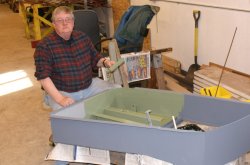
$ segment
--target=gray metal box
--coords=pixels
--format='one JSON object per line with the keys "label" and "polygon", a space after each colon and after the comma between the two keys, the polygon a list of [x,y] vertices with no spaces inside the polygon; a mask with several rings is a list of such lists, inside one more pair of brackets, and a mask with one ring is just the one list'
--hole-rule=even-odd
{"label": "gray metal box", "polygon": [[[107,91],[90,98],[84,101],[80,101],[68,107],[52,113],[51,116],[51,122],[52,130],[55,142],[109,150],[113,151],[143,154],[172,163],[176,165],[222,165],[236,159],[248,151],[250,151],[250,114],[250,104],[231,100],[221,99],[204,96],[199,96],[177,93],[164,90],[158,90],[137,88],[133,89],[125,88],[120,88]],[[212,130],[204,132],[200,132],[175,129],[172,128],[171,116],[176,116],[178,122],[183,121],[188,121],[217,127]],[[153,126],[148,126],[145,111],[151,110],[150,116],[152,116]],[[128,112],[125,116],[123,112]],[[111,112],[109,111],[111,106]]]}

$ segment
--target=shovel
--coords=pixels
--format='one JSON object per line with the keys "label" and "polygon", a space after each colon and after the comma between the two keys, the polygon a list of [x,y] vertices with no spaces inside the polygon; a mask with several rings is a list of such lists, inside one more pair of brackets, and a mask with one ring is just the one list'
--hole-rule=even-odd
{"label": "shovel", "polygon": [[197,62],[198,42],[198,23],[200,16],[201,11],[195,10],[193,11],[193,15],[195,22],[195,28],[194,45],[194,61],[195,63],[190,66],[187,73],[185,78],[188,82],[193,84],[194,74],[195,71],[199,70],[200,66],[200,64],[199,66]]}

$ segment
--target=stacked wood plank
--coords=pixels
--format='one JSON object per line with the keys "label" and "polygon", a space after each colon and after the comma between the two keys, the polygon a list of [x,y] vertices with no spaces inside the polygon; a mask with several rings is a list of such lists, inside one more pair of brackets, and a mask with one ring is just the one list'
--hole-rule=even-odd
{"label": "stacked wood plank", "polygon": [[170,57],[168,56],[170,56],[172,52],[165,52],[163,53],[162,54],[162,66],[164,71],[168,71],[173,73],[180,74],[181,72],[181,65],[180,61],[178,61]]}
{"label": "stacked wood plank", "polygon": [[[246,76],[241,75],[224,70],[222,76],[222,78],[220,84],[223,87],[231,93],[233,97],[233,99],[244,101],[245,100],[249,100],[250,98],[250,78]],[[217,86],[219,82],[219,80],[222,70],[221,68],[214,66],[207,66],[199,70],[194,73],[194,79],[193,84],[194,82],[194,88],[193,93],[200,94],[200,89],[213,86]]]}

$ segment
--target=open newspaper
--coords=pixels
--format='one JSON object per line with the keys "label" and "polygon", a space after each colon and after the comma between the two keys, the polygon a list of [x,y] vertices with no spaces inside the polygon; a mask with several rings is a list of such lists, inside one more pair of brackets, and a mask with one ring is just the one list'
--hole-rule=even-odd
{"label": "open newspaper", "polygon": [[128,75],[128,82],[141,81],[139,80],[149,79],[150,77],[150,52],[137,52],[139,53],[134,53],[122,54],[121,57],[124,58],[125,62],[126,65],[125,65]]}
{"label": "open newspaper", "polygon": [[76,146],[63,144],[58,143],[46,157],[45,160],[57,160],[71,162],[86,163],[90,163],[102,165],[110,165],[110,156],[109,151],[85,147]]}
{"label": "open newspaper", "polygon": [[[127,72],[128,78],[128,83],[142,80],[148,79],[152,78],[150,76],[150,52],[136,52],[138,53],[133,53],[121,54],[121,58],[123,58],[125,62],[125,71]],[[104,80],[108,81],[110,78],[110,74],[107,69],[103,67],[102,70],[102,75],[104,79]]]}

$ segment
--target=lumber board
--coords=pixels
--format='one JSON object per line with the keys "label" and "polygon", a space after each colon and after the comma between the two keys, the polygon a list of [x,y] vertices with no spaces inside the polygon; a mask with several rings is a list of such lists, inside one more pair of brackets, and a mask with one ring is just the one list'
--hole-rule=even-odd
{"label": "lumber board", "polygon": [[[229,68],[225,67],[224,70],[230,71],[230,72],[238,74],[246,77],[250,78],[250,75],[236,70]],[[219,68],[223,68],[223,66],[212,62],[209,62],[209,66],[215,66]]]}
{"label": "lumber board", "polygon": [[200,94],[198,87],[194,85],[193,94],[201,95]]}
{"label": "lumber board", "polygon": [[169,91],[170,90],[177,92],[186,93],[191,93],[191,92],[187,90],[187,89],[180,85],[179,85],[178,81],[167,74],[164,74],[164,79],[166,83],[166,87]]}
{"label": "lumber board", "polygon": [[180,74],[181,72],[181,65],[180,61],[174,59],[168,56],[171,54],[168,52],[166,53],[162,53],[162,62],[163,70],[169,71],[175,73]]}

